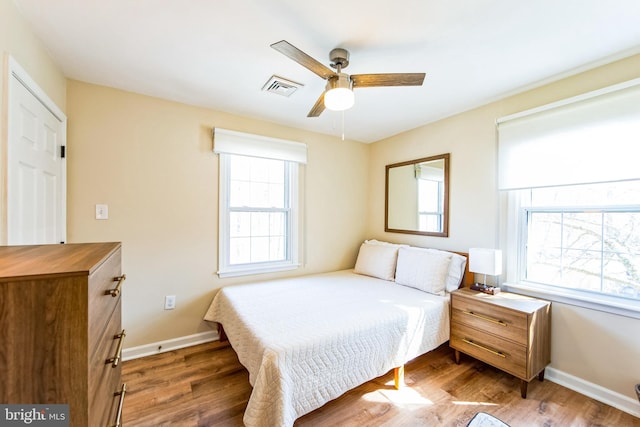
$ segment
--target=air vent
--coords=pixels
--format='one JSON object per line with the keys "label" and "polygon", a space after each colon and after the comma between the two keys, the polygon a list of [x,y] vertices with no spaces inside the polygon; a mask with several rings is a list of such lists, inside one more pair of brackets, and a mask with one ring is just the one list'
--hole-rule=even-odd
{"label": "air vent", "polygon": [[273,93],[288,97],[292,94],[299,88],[304,85],[278,76],[274,75],[265,84],[262,89],[264,91]]}

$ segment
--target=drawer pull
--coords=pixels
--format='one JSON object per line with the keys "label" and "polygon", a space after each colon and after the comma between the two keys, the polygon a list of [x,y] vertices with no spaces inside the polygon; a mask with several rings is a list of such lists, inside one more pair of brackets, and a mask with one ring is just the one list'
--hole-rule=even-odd
{"label": "drawer pull", "polygon": [[105,291],[105,295],[110,295],[113,297],[117,297],[120,293],[120,289],[123,281],[126,280],[126,276],[124,273],[123,275],[115,277],[113,280],[114,282],[118,282],[115,287],[116,288],[110,289]]}
{"label": "drawer pull", "polygon": [[109,426],[110,427],[121,427],[122,424],[121,421],[123,406],[123,404],[126,392],[126,383],[123,383],[120,391],[114,393],[114,397],[116,396],[120,396],[117,410],[115,423]]}
{"label": "drawer pull", "polygon": [[468,344],[476,347],[489,352],[500,357],[505,358],[507,356],[503,353],[489,348],[476,343],[472,341],[465,338],[463,338],[462,341]]}
{"label": "drawer pull", "polygon": [[113,357],[106,359],[105,364],[111,364],[114,368],[118,366],[120,359],[121,361],[122,350],[124,339],[126,335],[124,328],[121,333],[116,335],[114,335],[114,339],[118,339],[119,340],[118,345],[116,351],[116,355]]}
{"label": "drawer pull", "polygon": [[472,316],[494,323],[498,324],[502,326],[509,326],[504,321],[487,316],[478,314],[470,311],[462,311],[466,314]]}

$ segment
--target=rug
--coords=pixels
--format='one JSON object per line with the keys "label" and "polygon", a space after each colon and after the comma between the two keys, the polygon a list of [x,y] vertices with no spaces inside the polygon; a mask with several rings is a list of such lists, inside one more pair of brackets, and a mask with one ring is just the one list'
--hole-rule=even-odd
{"label": "rug", "polygon": [[489,414],[483,412],[479,412],[473,417],[467,425],[469,427],[509,427],[509,425]]}

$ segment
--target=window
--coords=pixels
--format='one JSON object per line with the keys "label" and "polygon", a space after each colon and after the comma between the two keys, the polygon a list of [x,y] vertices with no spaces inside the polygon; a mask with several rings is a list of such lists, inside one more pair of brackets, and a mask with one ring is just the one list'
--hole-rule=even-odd
{"label": "window", "polygon": [[419,230],[443,230],[444,205],[444,181],[430,179],[418,178],[418,218]]}
{"label": "window", "polygon": [[[306,160],[306,147],[302,144],[217,129],[215,129],[215,150],[220,155],[219,272],[220,277],[277,271],[297,268],[299,243],[298,172],[300,160]],[[295,152],[304,147],[304,157]]]}
{"label": "window", "polygon": [[531,189],[521,197],[521,212],[523,227],[521,235],[519,252],[523,254],[523,266],[520,280],[529,283],[582,292],[596,296],[601,294],[613,297],[640,300],[640,181],[633,181]]}
{"label": "window", "polygon": [[229,227],[229,239],[228,262],[230,266],[249,264],[286,261],[289,257],[287,253],[291,245],[287,244],[291,231],[290,220],[292,213],[292,195],[290,189],[292,182],[290,163],[280,160],[264,159],[234,155],[223,155],[229,177],[228,184],[229,191],[228,196],[229,203],[225,204]]}
{"label": "window", "polygon": [[640,132],[640,78],[632,81],[524,112],[498,120],[498,186],[501,196],[501,245],[506,255],[506,288],[569,303],[640,318],[640,170],[636,165],[640,152],[636,139]]}

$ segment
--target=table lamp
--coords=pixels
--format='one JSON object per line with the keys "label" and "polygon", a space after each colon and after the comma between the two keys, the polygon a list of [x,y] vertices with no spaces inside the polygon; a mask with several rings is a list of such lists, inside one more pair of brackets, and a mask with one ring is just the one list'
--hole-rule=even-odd
{"label": "table lamp", "polygon": [[484,292],[491,293],[499,292],[499,288],[486,285],[486,275],[499,276],[502,272],[502,250],[479,248],[469,248],[469,270],[470,272],[484,275],[483,283],[475,283],[471,285],[471,289],[480,290]]}

